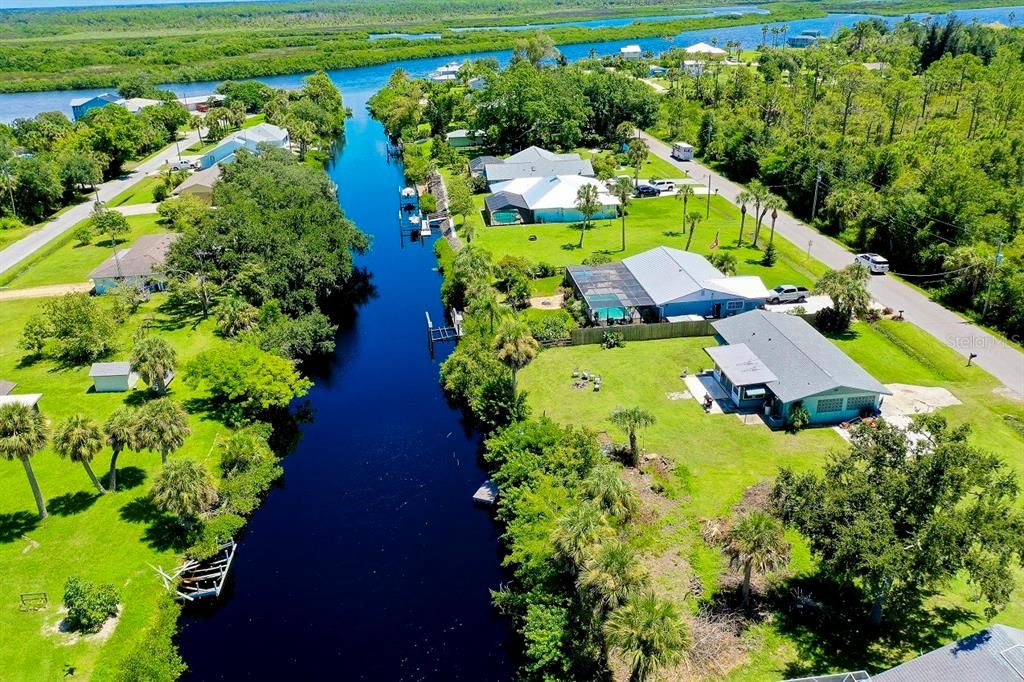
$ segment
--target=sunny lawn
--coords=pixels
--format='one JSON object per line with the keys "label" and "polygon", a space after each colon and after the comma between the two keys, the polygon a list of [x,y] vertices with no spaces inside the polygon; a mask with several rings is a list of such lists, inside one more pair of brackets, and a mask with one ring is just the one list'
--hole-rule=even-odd
{"label": "sunny lawn", "polygon": [[[474,243],[487,249],[497,257],[507,254],[522,256],[535,263],[546,263],[557,266],[578,264],[595,253],[606,253],[616,260],[659,246],[685,247],[687,237],[682,232],[683,204],[673,196],[648,199],[636,199],[629,205],[626,220],[626,251],[621,250],[621,223],[619,219],[597,221],[585,232],[583,247],[579,248],[580,224],[572,223],[489,227],[484,225],[482,214],[477,212],[466,218],[476,226]],[[774,242],[779,258],[773,267],[764,267],[760,262],[763,251],[750,247],[754,225],[748,214],[744,231],[744,247],[736,247],[741,217],[739,209],[722,197],[712,195],[710,203],[710,219],[698,224],[691,246],[693,252],[708,255],[715,235],[719,234],[719,250],[734,253],[738,262],[738,275],[759,275],[769,288],[782,284],[811,285],[825,270],[824,266],[784,239],[778,238]],[[706,212],[707,196],[694,195],[688,200],[687,212]],[[760,242],[762,247],[768,242],[768,226],[764,225]],[[475,199],[482,208],[483,196],[477,195]]]}
{"label": "sunny lawn", "polygon": [[[52,515],[41,523],[35,517],[35,506],[22,467],[16,462],[0,462],[0,630],[6,643],[17,642],[17,646],[0,646],[0,671],[5,682],[66,679],[71,669],[75,679],[111,680],[116,665],[154,614],[154,607],[163,587],[148,564],[174,567],[181,549],[167,523],[143,500],[161,463],[158,453],[124,453],[119,460],[119,492],[98,497],[81,466],[58,458],[49,448],[33,457],[33,466]],[[16,393],[43,393],[39,408],[53,424],[79,411],[101,422],[122,403],[138,404],[146,395],[141,392],[95,394],[90,389],[89,366],[64,367],[49,361],[27,362],[16,344],[27,319],[39,308],[41,299],[0,301],[0,378],[17,382]],[[117,586],[122,592],[123,614],[109,641],[81,640],[74,643],[52,630],[61,617],[58,611],[66,579],[72,574]],[[144,318],[154,315],[156,333],[164,337],[177,349],[179,366],[201,351],[222,342],[214,335],[212,321],[203,322],[194,330],[190,324],[174,322],[158,310],[165,297],[158,295],[118,330],[118,348],[112,359],[127,358],[133,333]],[[194,399],[203,398],[179,379],[171,384],[171,396],[190,408],[192,435],[175,457],[194,457],[217,471],[216,440],[227,429],[200,411]],[[19,611],[19,594],[46,591],[50,605],[42,611]],[[101,478],[107,474],[110,451],[104,448],[94,463],[94,469]]]}
{"label": "sunny lawn", "polygon": [[[65,284],[87,282],[89,273],[113,254],[109,238],[95,236],[91,244],[81,245],[71,236],[73,228],[67,233],[68,237],[56,250],[46,252],[22,270],[9,282],[8,286],[15,289],[26,288],[52,284]],[[158,223],[159,218],[157,214],[127,216],[131,231],[118,241],[118,249],[122,249],[129,245],[142,235],[168,231]]]}
{"label": "sunny lawn", "polygon": [[[651,153],[644,162],[639,172],[639,178],[642,180],[655,178],[660,179],[684,179],[688,177],[685,172],[656,155]],[[631,167],[621,167],[616,170],[616,175],[626,175],[633,177],[637,171]],[[594,156],[593,150],[583,149],[575,150],[584,158],[590,158]]]}
{"label": "sunny lawn", "polygon": [[0,229],[0,250],[27,236],[37,230],[38,226],[27,226],[5,229]]}
{"label": "sunny lawn", "polygon": [[[706,415],[694,399],[671,400],[669,394],[686,390],[679,376],[685,367],[692,372],[711,364],[702,349],[715,343],[709,337],[628,343],[623,349],[605,350],[596,345],[546,349],[519,375],[534,416],[544,414],[560,422],[580,424],[609,433],[617,443],[626,439],[607,418],[615,406],[643,406],[655,415],[658,423],[644,432],[640,443],[648,452],[660,454],[675,464],[675,470],[661,481],[668,497],[678,503],[657,526],[644,530],[644,541],[651,554],[678,554],[711,593],[727,563],[719,551],[708,547],[697,533],[702,518],[726,515],[748,487],[771,478],[783,464],[798,469],[818,468],[829,451],[844,448],[846,443],[831,429],[809,429],[795,435],[743,423],[733,415]],[[1024,477],[1024,439],[1006,417],[1024,422],[1024,403],[1009,400],[997,392],[998,382],[978,368],[967,368],[961,357],[909,323],[885,321],[872,325],[861,322],[835,342],[883,383],[904,383],[947,387],[965,404],[942,410],[952,423],[968,422],[975,425],[974,443],[998,454]],[[811,632],[798,642],[769,622],[750,629],[746,636],[752,648],[749,663],[728,678],[739,680],[777,680],[785,676],[790,664],[827,670],[836,652],[824,652]],[[987,624],[965,585],[957,583],[931,602],[932,607],[960,606],[978,614],[976,619],[955,624],[956,634],[970,633]],[[993,620],[1017,627],[1024,626],[1024,593],[1019,587],[1008,607]],[[806,546],[795,533],[788,534],[794,545],[790,570],[796,574],[808,573],[813,563]],[[600,392],[573,388],[572,371],[576,368],[600,374],[604,382]],[[677,583],[662,586],[681,595],[689,588],[684,576]],[[882,649],[877,654],[879,664],[902,654]]]}
{"label": "sunny lawn", "polygon": [[113,207],[154,203],[154,190],[161,179],[155,175],[149,175],[133,186],[116,196],[107,203],[107,207]]}

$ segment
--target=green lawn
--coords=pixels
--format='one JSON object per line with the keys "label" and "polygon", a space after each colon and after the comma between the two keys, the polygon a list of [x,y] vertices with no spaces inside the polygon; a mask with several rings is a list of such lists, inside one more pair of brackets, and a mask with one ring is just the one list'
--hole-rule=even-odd
{"label": "green lawn", "polygon": [[[544,262],[556,266],[578,264],[593,253],[604,252],[618,259],[659,246],[685,247],[686,237],[682,232],[683,204],[673,196],[633,200],[629,207],[626,222],[626,251],[621,251],[621,223],[618,219],[595,222],[585,233],[583,248],[577,248],[580,236],[579,224],[557,223],[534,225],[487,227],[480,212],[467,217],[478,228],[474,243],[488,249],[497,257],[506,254],[522,256],[535,263]],[[749,247],[753,234],[753,221],[748,217],[745,228],[745,247],[736,248],[740,219],[740,210],[722,197],[711,196],[711,219],[698,225],[691,246],[691,251],[708,255],[716,232],[720,232],[720,250],[732,252],[738,260],[738,275],[760,275],[769,288],[784,283],[810,285],[826,270],[824,266],[784,239],[778,238],[774,243],[780,258],[770,269],[760,264],[762,251]],[[704,211],[707,205],[706,195],[690,197],[688,211]],[[762,228],[761,244],[767,244],[768,228]],[[475,199],[482,208],[484,195],[476,195]],[[530,235],[538,238],[530,242]]]}
{"label": "green lawn", "polygon": [[[616,406],[643,406],[657,416],[657,424],[644,432],[640,443],[648,452],[663,455],[677,466],[663,482],[666,494],[675,503],[663,522],[642,532],[650,553],[677,555],[688,563],[674,582],[661,576],[658,584],[682,597],[689,588],[688,575],[698,576],[709,595],[728,564],[720,552],[706,546],[697,532],[700,519],[728,514],[748,486],[772,478],[781,464],[802,469],[818,467],[830,450],[846,447],[844,441],[831,429],[810,429],[795,435],[743,424],[733,415],[706,415],[694,399],[670,400],[667,394],[686,390],[679,375],[685,367],[692,372],[711,365],[702,348],[715,344],[709,337],[628,343],[623,349],[605,350],[596,345],[546,349],[519,376],[534,415],[544,414],[560,422],[586,425],[609,434],[619,443],[626,439],[609,421],[607,417]],[[1024,439],[1003,419],[1005,414],[1024,420],[1024,403],[1011,401],[994,394],[998,382],[978,368],[967,368],[961,357],[909,323],[885,321],[873,326],[860,322],[836,343],[882,382],[946,386],[965,404],[942,410],[954,424],[965,421],[975,424],[974,442],[1004,458],[1024,476]],[[787,634],[772,620],[751,628],[743,637],[750,648],[748,661],[728,679],[774,681],[788,676],[790,665],[830,671],[844,652],[828,651],[814,633]],[[957,636],[975,631],[987,623],[966,585],[956,584],[929,604],[933,607],[960,607],[976,613],[976,619],[954,623]],[[1018,627],[1024,626],[1024,591],[1017,589],[1009,606],[992,620]],[[806,546],[796,534],[788,534],[794,546],[789,570],[798,575],[808,572],[813,563]],[[571,374],[574,368],[600,373],[604,381],[601,392],[574,389]],[[871,651],[859,667],[890,664],[913,652],[881,648]],[[938,628],[943,616],[932,614]]]}
{"label": "green lawn", "polygon": [[22,227],[6,229],[0,229],[0,250],[27,236],[38,229],[38,226],[31,226],[27,225]]}
{"label": "green lawn", "polygon": [[266,115],[263,113],[261,113],[248,117],[242,126],[242,129],[250,128],[265,122],[266,120]]}
{"label": "green lawn", "polygon": [[[661,179],[680,179],[688,177],[686,172],[674,166],[660,157],[652,153],[647,158],[640,169],[639,176],[642,179],[656,178]],[[616,170],[616,174],[634,176],[636,170],[631,167],[621,167]],[[589,150],[583,149],[576,150],[584,158],[590,158],[595,155]]]}
{"label": "green lawn", "polygon": [[108,207],[135,205],[151,203],[155,201],[153,191],[161,180],[160,176],[150,175],[115,197],[107,203]]}
{"label": "green lawn", "polygon": [[[126,452],[119,460],[119,492],[101,497],[95,494],[81,466],[59,459],[49,448],[33,458],[33,467],[50,508],[50,518],[38,523],[31,493],[20,464],[0,461],[0,631],[6,644],[17,642],[17,646],[0,646],[0,675],[7,682],[67,679],[111,680],[118,664],[154,614],[154,607],[163,587],[148,564],[174,567],[182,548],[166,524],[143,499],[160,464],[159,454]],[[141,392],[98,394],[90,392],[89,366],[63,367],[49,361],[27,362],[16,344],[26,320],[41,306],[41,300],[0,301],[0,377],[17,382],[17,393],[43,393],[40,408],[52,424],[78,411],[102,421],[122,402],[137,403],[146,396]],[[50,628],[60,620],[59,609],[65,580],[72,574],[116,585],[122,592],[123,612],[119,623],[107,643],[90,639],[72,643]],[[133,333],[143,318],[153,314],[157,331],[177,349],[179,364],[220,341],[213,334],[211,320],[197,326],[174,323],[158,310],[163,297],[157,295],[136,316],[118,328],[118,348],[111,359],[127,358]],[[216,469],[215,439],[227,430],[200,410],[192,400],[203,397],[179,380],[171,384],[171,396],[190,407],[192,435],[175,457],[192,457]],[[19,593],[46,591],[50,605],[40,612],[19,611]],[[99,476],[106,475],[110,450],[102,451],[93,466]]]}
{"label": "green lawn", "polygon": [[[20,272],[9,284],[10,289],[26,288],[50,284],[78,283],[87,281],[89,273],[113,254],[109,239],[96,236],[90,244],[82,246],[73,238],[68,239],[54,251],[46,253]],[[158,223],[159,216],[155,214],[126,217],[132,230],[118,242],[118,248],[123,249],[141,235],[168,231]]]}

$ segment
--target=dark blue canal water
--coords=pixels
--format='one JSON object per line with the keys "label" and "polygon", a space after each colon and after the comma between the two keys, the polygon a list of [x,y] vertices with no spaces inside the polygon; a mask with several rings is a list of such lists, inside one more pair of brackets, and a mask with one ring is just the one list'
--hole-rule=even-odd
{"label": "dark blue canal water", "polygon": [[472,506],[471,495],[486,477],[477,464],[478,438],[465,430],[458,413],[447,404],[438,383],[438,360],[430,361],[426,345],[425,310],[436,320],[443,319],[432,243],[400,246],[397,219],[400,168],[386,161],[384,131],[365,112],[365,101],[374,88],[347,86],[344,94],[355,115],[346,125],[345,144],[328,170],[348,216],[373,237],[373,247],[358,263],[370,272],[374,296],[357,308],[339,332],[333,362],[314,372],[315,387],[309,395],[316,417],[302,428],[302,439],[285,461],[284,485],[272,491],[264,506],[253,516],[234,562],[232,592],[214,612],[185,613],[180,643],[194,680],[242,679],[347,680],[507,680],[513,669],[506,647],[507,623],[491,610],[488,590],[501,583],[497,531],[487,511]]}

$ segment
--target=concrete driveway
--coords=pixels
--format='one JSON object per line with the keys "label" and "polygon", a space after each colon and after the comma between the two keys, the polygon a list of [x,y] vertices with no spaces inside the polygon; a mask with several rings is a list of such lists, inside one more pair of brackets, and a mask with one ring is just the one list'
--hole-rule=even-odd
{"label": "concrete driveway", "polygon": [[[973,353],[976,357],[973,362],[997,378],[1017,398],[1024,398],[1024,353],[957,314],[932,301],[925,295],[893,277],[883,275],[872,277],[869,288],[874,299],[884,306],[904,311],[904,317],[965,357]],[[854,253],[788,214],[781,211],[776,224],[776,234],[786,239],[833,269],[845,267],[854,261]],[[687,172],[692,178],[706,182],[710,176],[713,189],[734,203],[737,196],[744,188],[695,161],[679,162],[672,158],[670,146],[640,130],[651,152],[678,168]]]}

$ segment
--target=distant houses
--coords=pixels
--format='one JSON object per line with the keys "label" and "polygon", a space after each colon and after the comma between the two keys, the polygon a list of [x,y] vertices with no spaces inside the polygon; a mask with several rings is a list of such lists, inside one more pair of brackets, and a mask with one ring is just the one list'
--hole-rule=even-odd
{"label": "distant houses", "polygon": [[89,275],[89,279],[93,281],[96,294],[101,295],[123,282],[143,288],[164,290],[166,279],[162,271],[170,245],[181,235],[174,233],[142,235],[132,246],[118,251],[104,262]]}
{"label": "distant houses", "polygon": [[703,42],[699,42],[684,49],[684,51],[689,55],[701,55],[713,57],[723,57],[728,55],[727,51]]}
{"label": "distant houses", "polygon": [[430,74],[429,78],[436,82],[456,81],[459,73],[464,63],[456,62],[451,62],[437,68]]}
{"label": "distant houses", "polygon": [[452,147],[457,149],[475,147],[479,145],[482,139],[482,135],[480,131],[471,131],[467,129],[457,129],[447,133],[446,138],[448,142]]}
{"label": "distant houses", "polygon": [[[87,114],[90,110],[111,104],[124,107],[131,113],[135,114],[147,107],[162,104],[162,100],[147,98],[123,98],[111,93],[101,93],[101,94],[72,99],[70,103],[74,120],[79,120]],[[185,97],[174,100],[190,111],[207,112],[211,101],[217,104],[222,103],[225,99],[225,95],[215,94]]]}
{"label": "distant houses", "polygon": [[213,204],[213,188],[221,174],[221,168],[218,164],[189,175],[185,180],[172,190],[173,196],[194,195],[209,204]]}
{"label": "distant houses", "polygon": [[112,104],[117,103],[122,100],[116,95],[108,93],[104,93],[97,95],[73,99],[70,102],[74,121],[79,120],[87,114],[90,110]]}
{"label": "distant houses", "polygon": [[803,30],[800,34],[788,38],[786,42],[789,47],[798,48],[805,48],[816,44],[824,39],[820,30]]}
{"label": "distant houses", "polygon": [[579,175],[557,175],[538,177],[522,177],[492,184],[493,194],[485,199],[486,212],[491,225],[504,225],[524,223],[551,223],[580,222],[585,218],[576,206],[576,201],[580,188],[585,185],[593,185],[597,190],[599,209],[591,218],[597,219],[612,218],[618,215],[619,200],[608,192],[607,188],[595,179]]}
{"label": "distant houses", "polygon": [[208,169],[216,164],[232,163],[236,152],[241,149],[245,149],[251,152],[257,152],[261,144],[279,148],[287,148],[290,142],[288,130],[269,123],[262,123],[250,128],[244,129],[230,135],[224,139],[214,148],[202,156],[200,163],[201,170]]}
{"label": "distant houses", "polygon": [[636,61],[640,60],[642,53],[640,46],[635,44],[633,45],[628,45],[620,48],[620,56],[624,59],[631,61]]}
{"label": "distant houses", "polygon": [[591,162],[574,153],[560,154],[554,153],[535,146],[531,146],[504,159],[493,157],[479,157],[470,161],[471,172],[483,175],[494,190],[493,184],[515,179],[575,175],[592,178],[595,174]]}
{"label": "distant houses", "polygon": [[597,265],[568,266],[567,273],[571,288],[584,303],[589,318],[595,321],[620,320],[654,322],[725,317],[758,308],[764,304],[769,293],[760,278],[755,276],[727,277],[701,255],[669,247],[661,246],[627,258],[620,262]]}

